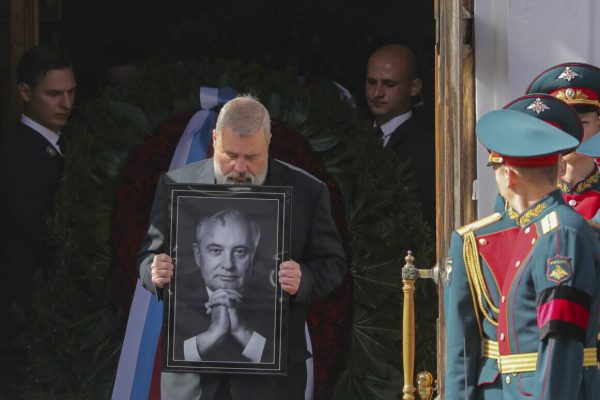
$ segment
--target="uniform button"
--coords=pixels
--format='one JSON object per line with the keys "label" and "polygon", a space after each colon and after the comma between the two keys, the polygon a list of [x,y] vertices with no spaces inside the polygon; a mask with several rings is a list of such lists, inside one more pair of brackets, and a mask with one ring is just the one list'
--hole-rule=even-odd
{"label": "uniform button", "polygon": [[506,299],[505,296],[502,296],[501,298],[501,302],[504,303]]}
{"label": "uniform button", "polygon": [[570,199],[568,203],[569,205],[573,207],[577,205],[577,201],[574,199]]}
{"label": "uniform button", "polygon": [[511,378],[508,374],[505,378],[506,383],[509,384],[510,384],[511,380]]}
{"label": "uniform button", "polygon": [[479,244],[483,246],[487,245],[488,244],[488,240],[484,238],[480,238],[479,240]]}
{"label": "uniform button", "polygon": [[514,372],[512,374],[513,377],[517,376],[517,374],[518,373]]}
{"label": "uniform button", "polygon": [[530,230],[530,227],[527,227],[524,232],[525,234],[529,234]]}
{"label": "uniform button", "polygon": [[500,340],[503,341],[504,341],[505,337],[504,333],[501,333],[500,336]]}
{"label": "uniform button", "polygon": [[533,244],[537,241],[536,240],[534,237],[531,242],[531,244]]}
{"label": "uniform button", "polygon": [[515,267],[518,268],[520,265],[520,261],[518,261],[515,263]]}

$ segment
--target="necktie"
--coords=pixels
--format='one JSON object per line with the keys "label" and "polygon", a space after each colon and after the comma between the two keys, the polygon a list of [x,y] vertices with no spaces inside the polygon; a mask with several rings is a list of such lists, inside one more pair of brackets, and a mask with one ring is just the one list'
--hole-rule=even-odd
{"label": "necktie", "polygon": [[63,158],[66,154],[66,141],[64,135],[60,134],[58,139],[56,143],[58,144],[60,151],[63,156]]}
{"label": "necktie", "polygon": [[382,130],[381,127],[377,126],[376,126],[373,128],[374,134],[377,138],[383,142],[384,138],[384,135]]}

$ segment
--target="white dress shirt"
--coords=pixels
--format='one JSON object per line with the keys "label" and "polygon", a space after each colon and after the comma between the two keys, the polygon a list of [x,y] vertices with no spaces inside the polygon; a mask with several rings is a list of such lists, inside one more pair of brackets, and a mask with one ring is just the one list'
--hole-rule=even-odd
{"label": "white dress shirt", "polygon": [[[383,140],[383,147],[387,146],[392,133],[396,130],[398,126],[399,126],[406,121],[412,116],[412,111],[410,110],[403,114],[397,116],[391,119],[380,126],[383,133],[382,142]],[[377,126],[376,124],[373,125]]]}
{"label": "white dress shirt", "polygon": [[58,144],[59,134],[56,133],[41,125],[30,118],[23,114],[22,114],[20,119],[23,124],[31,128],[37,132],[42,136],[56,149],[59,154],[63,154]]}

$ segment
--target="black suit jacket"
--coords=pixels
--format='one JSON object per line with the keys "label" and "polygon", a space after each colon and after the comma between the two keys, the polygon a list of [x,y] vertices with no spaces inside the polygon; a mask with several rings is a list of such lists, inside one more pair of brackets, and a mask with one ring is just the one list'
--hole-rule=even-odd
{"label": "black suit jacket", "polygon": [[435,226],[435,139],[434,130],[431,123],[426,122],[422,116],[417,112],[413,110],[413,115],[398,127],[391,135],[386,148],[394,152],[400,159],[409,161],[408,170],[410,174],[410,180],[421,202],[421,207],[425,218],[429,223],[432,230]]}
{"label": "black suit jacket", "polygon": [[[305,325],[308,305],[332,291],[341,282],[346,270],[345,257],[339,233],[331,216],[329,193],[325,184],[303,170],[277,160],[269,159],[266,185],[281,186],[292,186],[291,259],[300,264],[302,276],[298,292],[290,300],[288,334],[288,361],[293,362],[304,362],[309,354],[306,348]],[[166,183],[195,183],[214,184],[215,179],[212,159],[207,159],[164,174],[159,180],[151,213],[149,228],[137,257],[140,277],[145,288],[155,293],[155,288],[151,281],[151,265],[154,255],[165,252],[166,212]],[[235,376],[230,379],[233,390],[235,385]],[[283,386],[287,383],[283,379],[278,386]],[[281,387],[283,393],[287,392],[285,387]]]}
{"label": "black suit jacket", "polygon": [[44,137],[34,130],[20,122],[16,128],[7,135],[0,136],[0,181],[3,187],[0,193],[0,247],[5,271],[10,271],[10,279],[3,280],[2,298],[14,299],[27,308],[29,304],[30,289],[34,273],[40,270],[45,273],[52,262],[53,248],[48,236],[48,216],[52,214],[54,209],[54,200],[64,168],[64,159]]}

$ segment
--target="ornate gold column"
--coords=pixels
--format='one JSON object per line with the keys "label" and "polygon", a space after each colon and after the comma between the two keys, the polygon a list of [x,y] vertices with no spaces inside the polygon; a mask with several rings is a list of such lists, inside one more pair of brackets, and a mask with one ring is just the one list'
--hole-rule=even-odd
{"label": "ornate gold column", "polygon": [[[402,269],[403,295],[403,369],[404,376],[403,400],[415,400],[415,386],[413,385],[414,373],[415,343],[414,300],[415,282],[418,278],[431,279],[438,283],[439,268],[437,265],[429,269],[419,269],[415,267],[414,258],[409,250],[405,259],[406,263]],[[420,400],[430,400],[434,391],[433,387],[435,383],[432,374],[426,371],[417,374],[418,390]]]}
{"label": "ornate gold column", "polygon": [[410,250],[405,258],[406,263],[402,270],[403,294],[403,354],[403,372],[404,378],[403,395],[402,400],[414,400],[415,388],[413,384],[414,372],[415,336],[414,325],[414,299],[415,283],[418,273],[417,268],[413,265],[414,259]]}

